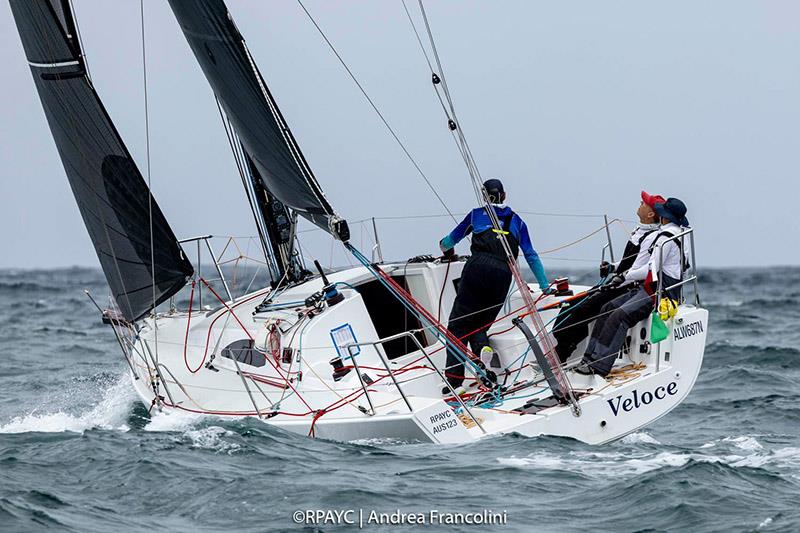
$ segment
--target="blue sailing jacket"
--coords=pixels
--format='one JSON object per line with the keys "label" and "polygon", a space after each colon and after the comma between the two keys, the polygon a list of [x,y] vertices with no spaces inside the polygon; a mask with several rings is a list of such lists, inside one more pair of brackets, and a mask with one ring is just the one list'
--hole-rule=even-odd
{"label": "blue sailing jacket", "polygon": [[[496,238],[491,220],[484,207],[474,208],[458,225],[454,230],[440,241],[440,246],[443,251],[451,249],[466,236],[473,232],[472,255],[483,253],[499,254],[501,259],[506,258],[501,248],[496,248],[499,244]],[[503,228],[507,232],[507,237],[513,253],[516,257],[520,247],[529,266],[533,272],[539,284],[540,288],[545,289],[550,285],[540,258],[533,247],[526,224],[508,206],[493,204],[493,208]]]}

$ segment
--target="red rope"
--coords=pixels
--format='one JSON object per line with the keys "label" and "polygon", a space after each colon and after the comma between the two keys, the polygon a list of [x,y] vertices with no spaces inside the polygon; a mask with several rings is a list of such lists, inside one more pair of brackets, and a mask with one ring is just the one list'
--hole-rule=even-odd
{"label": "red rope", "polygon": [[[268,329],[267,344],[266,342],[269,351],[277,364],[280,360],[280,339],[278,327],[276,323],[273,323]],[[280,322],[280,319],[277,320]]]}
{"label": "red rope", "polygon": [[[526,306],[522,306],[492,321],[487,324],[476,329],[458,338],[459,342],[479,331],[518,313],[526,308]],[[425,359],[425,355],[418,358],[398,368],[397,371],[401,370],[409,365],[413,365]],[[429,356],[434,354],[446,348],[446,344],[435,349],[428,353]],[[497,333],[493,333],[491,336],[509,331],[515,326],[512,327]],[[550,308],[552,304],[553,306],[561,302],[556,302],[539,310],[544,310]],[[535,303],[542,299],[545,295],[544,292],[536,299]],[[458,377],[460,378],[464,376],[449,375],[445,372],[446,377]],[[521,317],[527,316],[530,312],[527,312],[517,315]],[[536,335],[538,336],[540,332],[537,331]],[[472,357],[475,358],[473,353]]]}
{"label": "red rope", "polygon": [[[474,330],[459,338],[455,337],[439,320],[434,318],[412,295],[381,269],[376,268],[380,275],[388,283],[419,313],[424,317],[455,346],[460,349],[468,356],[474,359],[475,357],[461,341],[479,331],[511,316],[527,307],[523,306]],[[325,408],[314,411],[277,367],[270,360],[270,363],[286,384],[298,397],[309,410],[305,413],[291,413],[277,410],[276,414],[290,416],[306,416],[314,414],[308,436],[314,436],[316,422],[324,415],[345,406],[365,393],[363,389],[357,390],[335,401]],[[192,409],[180,405],[164,404],[168,406],[190,412],[223,416],[245,416],[260,415],[259,411],[220,411]],[[199,278],[234,318],[250,340],[255,340],[233,310],[219,295],[205,279]],[[425,357],[421,357],[404,365],[392,373],[399,374],[418,369],[431,369],[425,365],[413,366]],[[196,282],[193,281],[184,347],[184,359],[186,363],[186,349],[188,345],[188,333],[191,316],[194,290]],[[199,371],[207,356],[211,330],[217,319],[224,315],[224,313],[216,317],[209,326],[203,360],[200,366],[193,373]],[[283,386],[256,375],[246,374],[257,381],[277,387]],[[256,293],[251,297],[236,303],[233,308],[258,297],[260,293]],[[389,374],[378,376],[373,384],[385,379]],[[437,352],[446,347],[442,346],[433,351],[429,355]],[[374,367],[361,367],[376,371],[381,369]],[[521,316],[529,315],[528,311]],[[482,392],[479,391],[468,396]],[[536,301],[542,298],[544,293]]]}
{"label": "red rope", "polygon": [[[315,435],[314,431],[316,422],[325,414],[332,412],[341,408],[365,394],[364,389],[359,389],[335,402],[329,406],[318,411],[317,412],[312,420],[311,426],[309,432],[309,436],[314,437]],[[375,392],[376,390],[366,389],[371,392]],[[354,398],[349,398],[356,394],[358,395]]]}
{"label": "red rope", "polygon": [[470,352],[469,349],[442,324],[429,312],[407,291],[390,276],[377,266],[374,268],[384,280],[394,288],[413,308],[436,328],[453,345],[471,359],[475,359],[475,355]]}
{"label": "red rope", "polygon": [[[221,313],[214,318],[211,322],[208,328],[205,349],[203,357],[203,364],[207,357],[210,344],[210,338],[212,329],[217,320],[226,314],[225,313]],[[233,305],[232,308],[238,307],[238,306],[253,300],[261,296],[264,291],[255,292],[251,297],[241,300]],[[227,308],[230,310],[231,308]]]}
{"label": "red rope", "polygon": [[[257,416],[262,414],[256,411],[219,411],[213,410],[193,409],[180,405],[172,404],[166,401],[162,401],[163,404],[169,407],[192,413],[213,415],[218,416]],[[307,416],[315,411],[309,411],[305,413],[293,413],[281,411],[270,411],[277,415],[281,415],[299,417]]]}
{"label": "red rope", "polygon": [[261,375],[244,372],[241,372],[246,376],[260,383],[266,384],[271,386],[285,390],[288,388],[285,384],[273,381]]}
{"label": "red rope", "polygon": [[[237,322],[247,335],[250,340],[255,340],[238,317],[228,305],[205,279],[201,278],[200,279],[225,308],[230,312]],[[310,410],[312,409],[310,406],[291,383],[288,378],[284,376],[280,368],[272,361],[268,357],[265,358],[288,386],[297,396],[306,407]]]}
{"label": "red rope", "polygon": [[205,362],[205,354],[199,366],[193,370],[189,365],[187,357],[188,338],[192,314],[194,291],[195,293],[196,280],[192,280],[191,290],[186,330],[185,334],[183,356],[185,365],[188,371],[193,374],[199,371],[203,366]]}
{"label": "red rope", "polygon": [[238,317],[233,311],[227,304],[204,278],[199,278],[203,283],[212,293],[218,300],[228,311],[234,318],[241,328],[243,330],[250,340],[255,340]]}

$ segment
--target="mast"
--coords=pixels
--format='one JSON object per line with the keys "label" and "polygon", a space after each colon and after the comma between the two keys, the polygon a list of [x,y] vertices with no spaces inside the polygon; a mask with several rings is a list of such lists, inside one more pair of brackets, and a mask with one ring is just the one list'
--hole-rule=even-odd
{"label": "mast", "polygon": [[265,183],[252,159],[246,155],[247,166],[254,203],[258,206],[261,220],[256,220],[257,226],[261,221],[266,237],[264,245],[269,248],[268,255],[271,263],[275,270],[273,274],[273,284],[278,285],[284,280],[292,283],[301,281],[312,274],[305,267],[295,246],[296,239],[297,215],[292,213],[281,201],[266,188]]}
{"label": "mast", "polygon": [[136,321],[180,290],[193,273],[193,269],[96,92],[89,78],[68,0],[11,0],[10,4],[41,102],[74,196],[118,308],[127,321]]}
{"label": "mast", "polygon": [[265,231],[273,260],[281,279],[302,280],[304,269],[294,246],[296,231],[296,215],[302,216],[341,241],[348,241],[349,231],[346,221],[338,216],[328,201],[252,57],[223,0],[170,0],[170,5],[191,48],[218,101],[233,129],[246,159],[245,169],[249,175],[253,197],[261,218],[256,224]]}

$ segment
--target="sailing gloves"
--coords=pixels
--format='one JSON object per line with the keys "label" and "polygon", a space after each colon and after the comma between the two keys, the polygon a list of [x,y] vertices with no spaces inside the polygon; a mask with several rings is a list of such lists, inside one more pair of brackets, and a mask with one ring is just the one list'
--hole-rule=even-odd
{"label": "sailing gloves", "polygon": [[614,272],[615,268],[613,264],[606,261],[602,261],[600,265],[600,278],[606,278],[609,274]]}
{"label": "sailing gloves", "polygon": [[607,290],[619,287],[625,280],[624,274],[616,274],[606,283],[601,286],[601,290]]}

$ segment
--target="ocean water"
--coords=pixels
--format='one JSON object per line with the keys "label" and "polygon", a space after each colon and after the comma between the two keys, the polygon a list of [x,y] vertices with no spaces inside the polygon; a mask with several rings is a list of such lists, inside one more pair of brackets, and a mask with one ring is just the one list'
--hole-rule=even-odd
{"label": "ocean water", "polygon": [[[596,448],[566,439],[500,436],[467,446],[400,445],[392,442],[342,443],[314,440],[280,431],[252,419],[228,420],[190,416],[148,415],[146,408],[136,401],[111,331],[103,325],[82,290],[105,295],[102,273],[89,269],[0,271],[0,531],[62,530],[67,531],[349,531],[357,525],[295,525],[292,514],[298,510],[358,510],[384,512],[506,512],[506,526],[456,526],[448,530],[567,531],[800,531],[800,268],[753,269],[709,270],[701,276],[701,295],[711,314],[704,368],[693,392],[680,407],[651,426],[616,443]],[[434,526],[386,525],[374,531],[438,530]]]}

